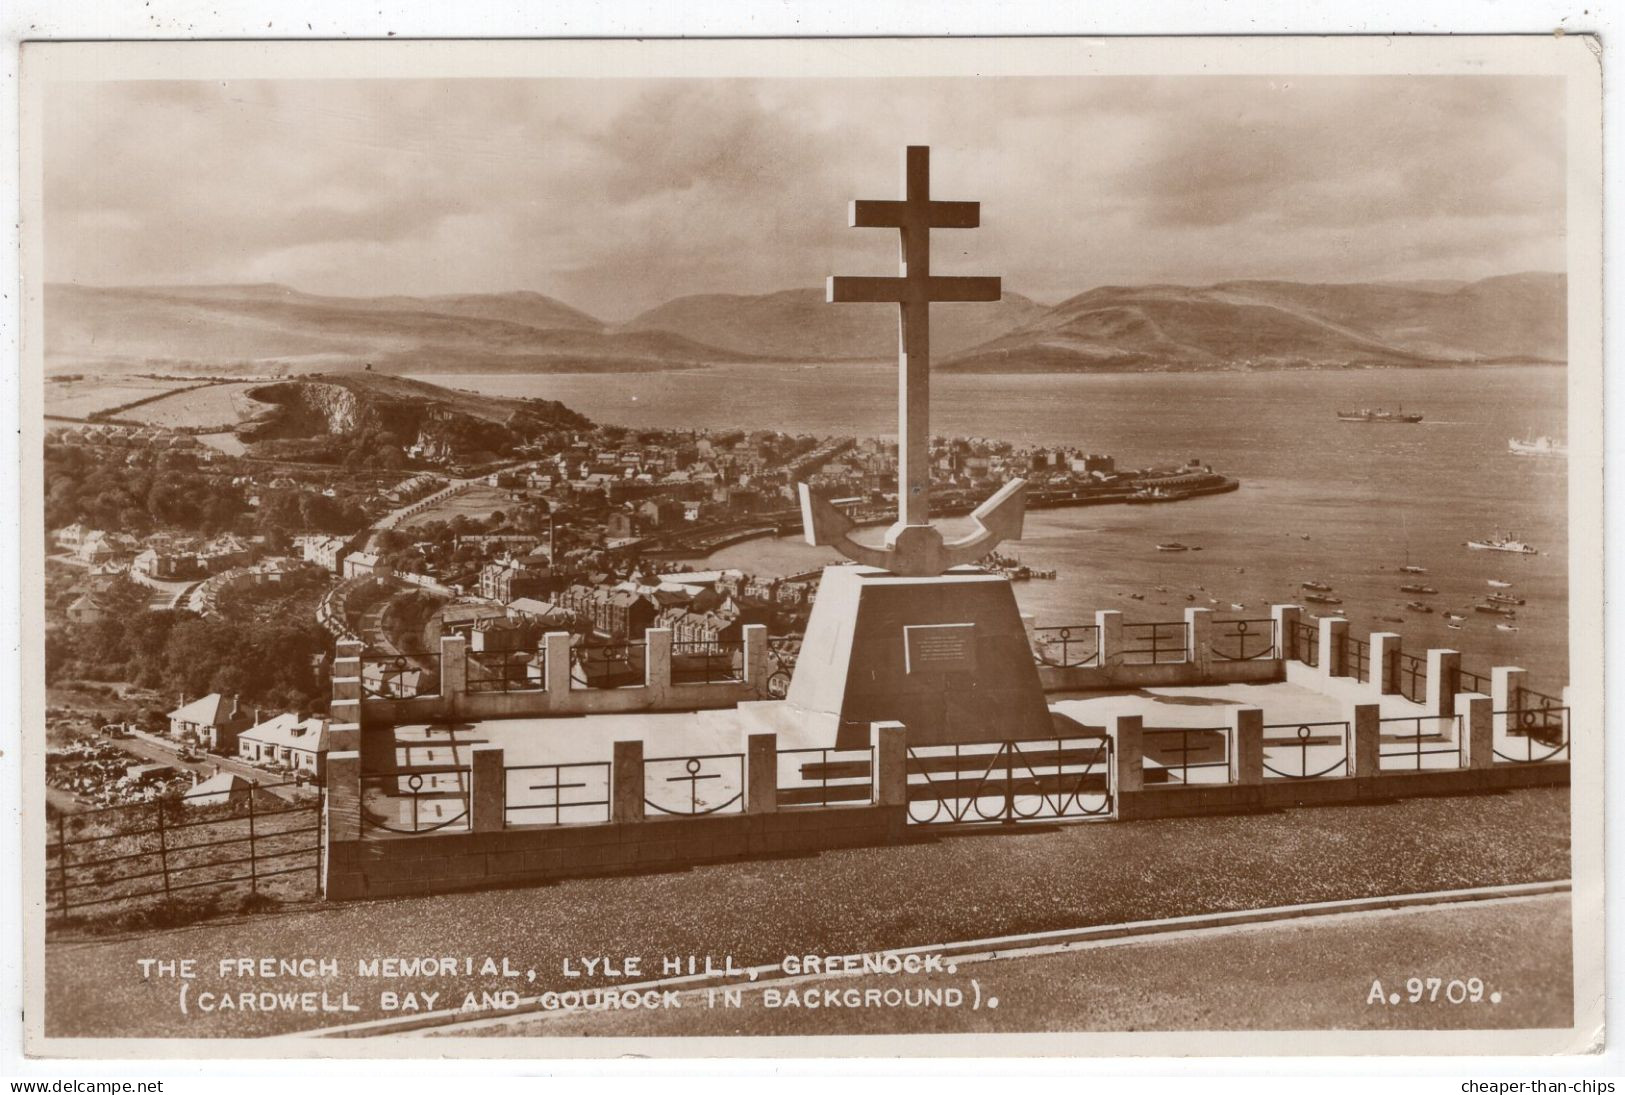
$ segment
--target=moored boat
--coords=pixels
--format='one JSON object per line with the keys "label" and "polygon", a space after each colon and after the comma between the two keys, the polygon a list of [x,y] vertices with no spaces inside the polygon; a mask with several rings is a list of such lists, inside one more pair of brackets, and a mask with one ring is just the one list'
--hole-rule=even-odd
{"label": "moored boat", "polygon": [[1329,584],[1316,580],[1309,580],[1301,583],[1301,588],[1319,592],[1330,592],[1333,587]]}
{"label": "moored boat", "polygon": [[1486,600],[1492,603],[1503,605],[1507,605],[1520,606],[1526,603],[1525,598],[1499,593],[1493,593],[1487,596]]}
{"label": "moored boat", "polygon": [[1506,607],[1492,604],[1482,603],[1473,606],[1475,612],[1486,614],[1492,614],[1510,618],[1516,615],[1515,611]]}
{"label": "moored boat", "polygon": [[1489,550],[1530,555],[1537,554],[1537,550],[1532,546],[1507,534],[1499,534],[1483,540],[1473,540],[1466,543],[1467,548],[1477,550]]}
{"label": "moored boat", "polygon": [[1160,543],[1155,545],[1156,550],[1163,552],[1181,552],[1191,550],[1188,546],[1176,541],[1172,542]]}
{"label": "moored boat", "polygon": [[1401,592],[1416,594],[1425,594],[1430,595],[1439,593],[1436,588],[1428,585],[1411,583],[1403,585],[1399,588]]}
{"label": "moored boat", "polygon": [[1337,416],[1342,421],[1380,423],[1401,423],[1412,424],[1419,423],[1424,419],[1422,414],[1406,414],[1401,406],[1398,411],[1391,411],[1381,408],[1363,408],[1357,411],[1338,411]]}
{"label": "moored boat", "polygon": [[1419,601],[1411,601],[1406,604],[1407,609],[1415,612],[1424,613],[1431,613],[1435,610],[1431,606]]}
{"label": "moored boat", "polygon": [[1510,588],[1513,583],[1497,579],[1488,579],[1487,583],[1490,587],[1500,589]]}
{"label": "moored boat", "polygon": [[1342,599],[1322,593],[1310,593],[1305,595],[1304,600],[1312,603],[1333,605],[1342,604]]}
{"label": "moored boat", "polygon": [[1540,456],[1567,457],[1568,451],[1567,444],[1546,436],[1540,436],[1527,440],[1509,439],[1508,444],[1509,451],[1514,455],[1539,457]]}

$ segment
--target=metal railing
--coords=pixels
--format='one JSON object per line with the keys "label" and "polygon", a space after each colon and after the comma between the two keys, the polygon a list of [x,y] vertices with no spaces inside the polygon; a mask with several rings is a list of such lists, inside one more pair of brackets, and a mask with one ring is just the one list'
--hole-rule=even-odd
{"label": "metal railing", "polygon": [[441,657],[439,653],[364,654],[361,659],[361,677],[363,693],[367,697],[387,699],[407,699],[440,694]]}
{"label": "metal railing", "polygon": [[611,813],[612,761],[504,766],[505,799],[504,826],[553,824],[608,823]]}
{"label": "metal railing", "polygon": [[[1348,774],[1348,745],[1349,725],[1345,720],[1291,724],[1268,724],[1264,725],[1263,760],[1264,777],[1297,780],[1315,779]],[[1328,747],[1338,747],[1338,754],[1332,762],[1310,771],[1310,750],[1323,750]],[[1287,735],[1271,738],[1270,731],[1286,731]],[[1324,762],[1325,756],[1319,755],[1316,759],[1317,766]],[[1296,770],[1291,770],[1294,758]]]}
{"label": "metal railing", "polygon": [[[1461,716],[1423,715],[1379,718],[1379,770],[1423,770],[1425,756],[1451,756],[1455,767],[1461,766]],[[1424,748],[1424,744],[1432,745],[1448,740],[1445,746]],[[1390,743],[1398,741],[1398,748],[1390,748]]]}
{"label": "metal railing", "polygon": [[1308,666],[1318,666],[1319,630],[1313,623],[1298,621],[1293,626],[1296,660]]}
{"label": "metal railing", "polygon": [[575,651],[576,664],[580,669],[584,688],[615,688],[641,685],[645,683],[647,645],[642,642],[626,642],[617,644],[582,646]]}
{"label": "metal railing", "polygon": [[301,801],[283,796],[300,792],[301,784],[289,782],[263,785],[250,783],[238,787],[55,816],[45,850],[45,912],[64,917],[75,910],[162,901],[195,891],[245,888],[250,895],[268,893],[278,897],[310,898],[319,891],[322,868],[320,799]]}
{"label": "metal railing", "polygon": [[[1179,783],[1229,783],[1232,752],[1230,727],[1214,727],[1144,727],[1142,733],[1142,750],[1146,766],[1147,782],[1154,782],[1153,771],[1160,771],[1165,778],[1173,778],[1177,771]],[[1193,770],[1203,776],[1215,770],[1222,771],[1222,779],[1192,779]]]}
{"label": "metal railing", "polygon": [[[960,824],[1079,820],[1110,816],[1114,809],[1111,779],[1112,738],[1101,736],[907,747],[908,823],[913,824]],[[930,806],[929,814],[915,807]]]}
{"label": "metal railing", "polygon": [[874,802],[874,748],[855,749],[809,748],[778,750],[776,802],[781,807],[790,807],[868,804]]}
{"label": "metal railing", "polygon": [[1061,668],[1100,666],[1100,630],[1097,624],[1077,624],[1072,625],[1040,627],[1034,628],[1035,654],[1040,664]]}
{"label": "metal railing", "polygon": [[1347,673],[1356,680],[1369,682],[1372,678],[1371,671],[1370,643],[1348,635],[1346,642]]}
{"label": "metal railing", "polygon": [[1458,672],[1459,676],[1459,691],[1477,693],[1487,696],[1491,695],[1492,687],[1492,677],[1461,668]]}
{"label": "metal railing", "polygon": [[441,765],[404,768],[384,772],[362,773],[360,814],[363,825],[383,832],[409,834],[431,832],[454,827],[468,828],[470,814],[471,772],[466,766]]}
{"label": "metal railing", "polygon": [[1123,654],[1125,663],[1149,664],[1167,664],[1187,661],[1188,630],[1184,621],[1166,622],[1127,622],[1123,624],[1124,647]]}
{"label": "metal railing", "polygon": [[[1507,728],[1507,749],[1515,749],[1514,739],[1522,738],[1524,756],[1520,757],[1499,747],[1493,748],[1494,759],[1510,763],[1527,764],[1559,759],[1570,760],[1569,708],[1565,706],[1544,707],[1521,707],[1510,711],[1494,712],[1498,716],[1504,716]],[[1536,756],[1537,746],[1542,752]]]}
{"label": "metal railing", "polygon": [[1217,661],[1252,661],[1278,657],[1274,619],[1215,619],[1212,623],[1209,640],[1211,656]]}
{"label": "metal railing", "polygon": [[468,653],[466,663],[465,689],[469,692],[545,691],[546,681],[546,650],[486,653]]}
{"label": "metal railing", "polygon": [[711,684],[743,682],[745,674],[745,643],[740,640],[701,640],[672,643],[672,680],[676,683],[698,683]]}
{"label": "metal railing", "polygon": [[[644,760],[644,805],[665,814],[687,816],[742,812],[745,786],[745,755],[741,752],[652,758]],[[677,793],[649,797],[650,785]]]}
{"label": "metal railing", "polygon": [[1400,694],[1413,703],[1425,703],[1427,699],[1427,660],[1412,654],[1402,652],[1398,655],[1397,678],[1394,684]]}

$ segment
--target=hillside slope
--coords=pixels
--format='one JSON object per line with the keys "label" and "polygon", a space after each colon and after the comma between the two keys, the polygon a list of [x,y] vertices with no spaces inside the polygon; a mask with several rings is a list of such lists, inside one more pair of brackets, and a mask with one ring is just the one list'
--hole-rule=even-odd
{"label": "hillside slope", "polygon": [[105,288],[55,284],[46,288],[45,333],[47,364],[61,368],[86,367],[181,371],[283,373],[373,366],[376,371],[523,371],[661,368],[732,359],[735,355],[664,332],[606,333],[600,321],[538,293],[517,293],[432,297],[328,298],[274,285],[147,288]]}
{"label": "hillside slope", "polygon": [[1238,281],[1206,286],[1101,287],[1068,299],[1024,327],[952,357],[944,366],[965,371],[1012,371],[1322,367],[1514,360],[1566,361],[1566,277],[1558,274],[1518,274],[1464,284],[1310,284],[1275,281]]}
{"label": "hillside slope", "polygon": [[[789,290],[760,295],[711,294],[681,297],[650,310],[621,326],[622,331],[666,331],[741,354],[765,359],[826,360],[889,358],[897,353],[897,308],[893,305],[828,304],[823,288]],[[1006,291],[1002,301],[991,304],[936,304],[931,308],[933,355],[946,355],[992,340],[1039,318],[1046,309],[1024,296]]]}

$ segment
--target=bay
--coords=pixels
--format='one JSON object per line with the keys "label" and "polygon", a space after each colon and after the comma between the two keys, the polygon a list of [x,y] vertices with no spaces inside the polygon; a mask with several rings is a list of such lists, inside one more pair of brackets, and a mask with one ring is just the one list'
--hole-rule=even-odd
{"label": "bay", "polygon": [[[1354,633],[1398,630],[1413,653],[1438,645],[1462,650],[1464,666],[1483,672],[1493,664],[1522,664],[1546,692],[1567,684],[1567,461],[1510,456],[1506,440],[1538,434],[1566,437],[1566,369],[1553,366],[1227,373],[934,375],[931,412],[934,432],[1108,452],[1127,468],[1199,460],[1244,483],[1236,493],[1155,506],[1105,506],[1030,513],[1023,540],[1008,549],[1032,566],[1059,570],[1057,580],[1017,583],[1018,601],[1044,625],[1088,622],[1098,608],[1120,609],[1128,619],[1177,619],[1185,607],[1208,607],[1221,616],[1267,617],[1269,603],[1300,601],[1302,580],[1325,581],[1345,603],[1334,610],[1350,617]],[[420,379],[485,393],[557,399],[596,420],[636,427],[777,429],[797,433],[896,437],[895,363],[803,365],[735,365],[643,374],[445,375]],[[766,574],[800,572],[835,559],[834,553],[784,538],[735,545],[697,562]],[[1513,582],[1510,592],[1526,598],[1512,633],[1495,629],[1496,618],[1471,612],[1493,579]],[[1402,406],[1426,416],[1419,425],[1341,423],[1337,409]],[[1508,531],[1540,549],[1535,557],[1467,550],[1465,541]],[[1397,587],[1414,580],[1438,587],[1438,596],[1403,595]],[[1201,551],[1157,553],[1155,544],[1175,539]],[[1446,608],[1468,616],[1460,631],[1445,627]],[[1421,579],[1397,572],[1406,561],[1429,568]],[[1404,609],[1415,598],[1435,606],[1430,615]]]}

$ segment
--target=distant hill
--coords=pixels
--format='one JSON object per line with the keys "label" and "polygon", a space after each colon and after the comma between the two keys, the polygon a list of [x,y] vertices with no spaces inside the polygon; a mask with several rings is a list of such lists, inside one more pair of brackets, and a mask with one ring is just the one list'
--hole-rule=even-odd
{"label": "distant hill", "polygon": [[643,370],[736,359],[734,354],[663,332],[608,333],[600,321],[541,294],[527,292],[430,297],[328,298],[277,285],[140,288],[51,284],[45,291],[45,353],[49,366],[212,372],[291,373],[372,366],[379,372],[453,372]]}
{"label": "distant hill", "polygon": [[[621,326],[622,331],[666,331],[757,359],[831,360],[888,358],[897,353],[897,308],[893,305],[828,304],[822,288],[788,290],[760,295],[709,294],[677,298],[648,311]],[[1039,318],[1046,309],[1024,296],[1006,291],[1003,300],[994,304],[940,304],[931,306],[933,357],[946,355],[995,339]]]}
{"label": "distant hill", "polygon": [[1278,281],[1235,281],[1200,288],[1168,285],[1098,288],[1066,300],[1020,328],[947,359],[942,366],[963,371],[1086,371],[1309,367],[1566,360],[1566,276],[1559,274],[1525,273],[1470,282],[1312,284]]}

